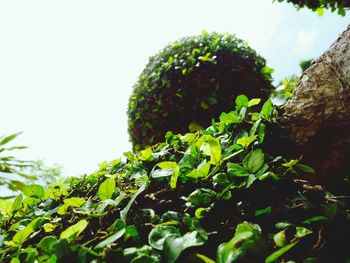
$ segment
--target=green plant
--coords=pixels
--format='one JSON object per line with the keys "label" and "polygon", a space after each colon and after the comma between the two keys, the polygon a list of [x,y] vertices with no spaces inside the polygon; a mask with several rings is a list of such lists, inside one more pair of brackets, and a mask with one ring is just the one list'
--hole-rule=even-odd
{"label": "green plant", "polygon": [[322,16],[324,12],[324,9],[331,9],[332,12],[337,11],[339,15],[345,16],[346,12],[346,11],[350,6],[350,1],[348,0],[272,0],[275,2],[285,2],[292,3],[299,9],[305,7],[312,9],[313,11],[317,11],[320,16]]}
{"label": "green plant", "polygon": [[303,72],[309,68],[312,64],[313,59],[308,59],[306,60],[302,60],[299,64],[300,67],[302,71]]}
{"label": "green plant", "polygon": [[183,133],[196,130],[210,125],[212,119],[218,117],[221,112],[229,110],[235,97],[240,93],[244,93],[251,97],[259,97],[263,99],[267,99],[271,85],[271,77],[272,69],[266,67],[264,59],[258,55],[243,41],[230,34],[207,33],[205,31],[202,35],[194,37],[187,37],[170,44],[157,54],[150,58],[149,62],[141,74],[130,98],[128,111],[129,121],[129,132],[131,140],[135,149],[140,149],[163,140],[166,132],[170,130],[175,133]]}
{"label": "green plant", "polygon": [[4,136],[0,137],[0,185],[2,189],[0,196],[0,198],[12,197],[8,194],[14,194],[18,191],[23,189],[28,182],[36,182],[34,181],[47,182],[45,183],[51,182],[58,178],[60,174],[60,166],[51,167],[47,167],[40,161],[21,160],[12,155],[8,155],[5,153],[17,150],[26,149],[26,146],[6,146],[9,144],[21,133],[11,134],[12,135]]}
{"label": "green plant", "polygon": [[6,155],[6,153],[15,150],[28,148],[24,146],[16,146],[6,147],[9,143],[17,137],[21,133],[15,133],[17,134],[12,134],[8,136],[2,136],[0,139],[0,185],[7,186],[11,190],[16,191],[22,189],[25,185],[22,179],[29,180],[35,180],[39,179],[35,176],[27,174],[26,170],[33,167],[33,161],[20,160],[10,155]]}
{"label": "green plant", "polygon": [[260,111],[253,110],[262,102],[256,98],[250,100],[243,94],[235,99],[236,105],[234,110],[220,115],[219,120],[203,131],[181,135],[167,133],[165,142],[145,149],[135,154],[131,152],[125,153],[126,161],[118,159],[108,163],[104,161],[97,172],[81,177],[71,177],[64,183],[51,184],[45,188],[36,184],[26,186],[14,201],[0,200],[0,262],[138,262],[285,262],[291,260],[298,262],[344,262],[349,259],[347,247],[350,230],[350,206],[345,197],[330,194],[323,187],[311,184],[303,178],[303,174],[314,174],[314,169],[300,163],[299,159],[286,159],[282,156],[273,155],[268,150],[271,123],[277,119],[277,110],[270,99],[263,103]]}

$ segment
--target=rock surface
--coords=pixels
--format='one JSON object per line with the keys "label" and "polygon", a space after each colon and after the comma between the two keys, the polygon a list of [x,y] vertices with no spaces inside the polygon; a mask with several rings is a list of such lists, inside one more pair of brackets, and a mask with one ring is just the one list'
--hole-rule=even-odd
{"label": "rock surface", "polygon": [[325,53],[315,60],[309,69],[305,71],[296,84],[293,97],[287,104],[282,119],[282,127],[290,137],[300,145],[305,153],[304,160],[307,161],[316,168],[317,174],[317,181],[324,183],[334,182],[330,178],[344,177],[350,174],[349,164],[350,160],[350,24],[347,29],[331,46]]}

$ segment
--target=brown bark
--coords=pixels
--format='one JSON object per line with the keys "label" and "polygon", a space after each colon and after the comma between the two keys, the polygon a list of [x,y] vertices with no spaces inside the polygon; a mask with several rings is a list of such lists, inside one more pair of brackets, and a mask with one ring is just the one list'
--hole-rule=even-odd
{"label": "brown bark", "polygon": [[335,178],[343,178],[349,174],[350,160],[350,24],[347,29],[331,46],[328,50],[315,61],[309,69],[305,71],[298,81],[295,88],[293,98],[287,103],[282,120],[282,126],[290,137],[300,145],[305,153],[305,160],[311,163],[317,169],[317,178],[319,182],[329,183]]}

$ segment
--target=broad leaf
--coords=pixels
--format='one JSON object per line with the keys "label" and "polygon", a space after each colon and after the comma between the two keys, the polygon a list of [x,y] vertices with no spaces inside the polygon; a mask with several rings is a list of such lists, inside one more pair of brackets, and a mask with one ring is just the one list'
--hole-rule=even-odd
{"label": "broad leaf", "polygon": [[163,249],[163,245],[165,241],[166,238],[172,235],[176,237],[177,237],[181,236],[180,230],[173,226],[157,226],[149,233],[148,237],[148,241],[151,246],[156,249],[161,250]]}
{"label": "broad leaf", "polygon": [[220,162],[221,158],[221,145],[219,139],[213,137],[208,135],[205,135],[199,139],[199,142],[202,142],[200,148],[203,152],[205,154],[208,156],[210,156],[210,163],[214,165],[215,165]]}
{"label": "broad leaf", "polygon": [[247,96],[243,95],[238,95],[240,96],[237,96],[235,101],[236,105],[236,110],[238,111],[243,107],[248,107],[249,103]]}
{"label": "broad leaf", "polygon": [[175,235],[171,235],[165,239],[164,245],[163,246],[163,250],[168,262],[170,263],[174,263],[185,249],[195,246],[200,246],[204,244],[206,240],[203,236],[200,235],[197,231],[193,231],[193,232],[186,233],[184,236],[180,237],[176,237]]}
{"label": "broad leaf", "polygon": [[23,195],[21,194],[17,196],[14,201],[12,206],[12,210],[13,212],[17,211],[22,207]]}
{"label": "broad leaf", "polygon": [[88,221],[84,219],[82,220],[81,220],[75,224],[69,227],[60,234],[60,239],[65,239],[69,242],[71,242],[72,241],[84,231],[88,224]]}
{"label": "broad leaf", "polygon": [[273,263],[277,261],[281,256],[291,249],[297,244],[298,244],[299,240],[298,240],[279,249],[266,258],[265,263]]}
{"label": "broad leaf", "polygon": [[73,198],[68,198],[63,200],[64,204],[58,208],[58,214],[63,215],[67,213],[67,209],[70,207],[81,207],[86,201],[85,199],[77,197],[71,197]]}
{"label": "broad leaf", "polygon": [[273,110],[274,110],[271,99],[270,99],[266,101],[263,105],[261,112],[261,116],[265,119],[269,120],[271,117]]}
{"label": "broad leaf", "polygon": [[94,248],[95,249],[101,249],[113,243],[119,239],[123,236],[125,232],[125,228],[122,228],[114,234],[108,237],[104,240],[97,244]]}
{"label": "broad leaf", "polygon": [[23,188],[22,191],[26,196],[31,197],[35,197],[40,199],[41,198],[44,196],[44,189],[41,185],[35,184],[30,184],[32,185],[28,185]]}
{"label": "broad leaf", "polygon": [[261,149],[257,149],[253,151],[246,156],[243,161],[244,167],[248,169],[250,173],[254,173],[260,169],[263,165],[264,164],[265,156]]}
{"label": "broad leaf", "polygon": [[245,148],[247,148],[250,144],[256,140],[257,136],[253,135],[254,136],[249,136],[238,139],[236,143],[243,146]]}
{"label": "broad leaf", "polygon": [[102,182],[99,187],[97,194],[100,199],[100,200],[104,201],[103,200],[111,199],[115,191],[116,187],[116,183],[114,178],[109,178]]}
{"label": "broad leaf", "polygon": [[241,121],[237,113],[238,112],[232,111],[228,113],[221,113],[220,118],[219,118],[221,123],[225,125],[234,124],[240,123]]}
{"label": "broad leaf", "polygon": [[229,242],[221,244],[218,249],[217,254],[217,263],[242,262],[250,262],[249,258],[252,257],[258,262],[262,262],[263,259],[266,255],[267,251],[267,247],[265,242],[262,238],[261,233],[259,226],[247,223],[242,223],[237,226],[235,234],[233,238]]}
{"label": "broad leaf", "polygon": [[246,168],[238,164],[229,162],[228,164],[227,162],[227,172],[232,175],[240,177],[241,176],[248,176],[249,174],[249,170]]}

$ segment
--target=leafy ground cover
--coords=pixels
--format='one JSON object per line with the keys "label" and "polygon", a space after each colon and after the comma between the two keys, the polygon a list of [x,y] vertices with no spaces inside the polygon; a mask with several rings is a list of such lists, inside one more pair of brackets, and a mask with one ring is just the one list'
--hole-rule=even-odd
{"label": "leafy ground cover", "polygon": [[[81,177],[71,177],[66,182],[52,184],[45,187],[35,184],[25,186],[14,201],[0,199],[0,262],[207,262],[344,262],[350,258],[347,250],[350,233],[350,210],[349,197],[329,193],[324,187],[311,184],[303,175],[315,173],[312,168],[301,163],[299,158],[291,159],[272,153],[269,141],[274,139],[273,123],[278,116],[275,104],[281,103],[290,95],[288,89],[263,103],[257,98],[250,99],[243,95],[236,97],[234,111],[221,114],[218,121],[213,121],[211,126],[203,131],[181,135],[167,132],[166,141],[136,153],[127,152],[125,158],[102,163],[97,172]],[[262,108],[258,113],[253,109],[257,107]]]}

